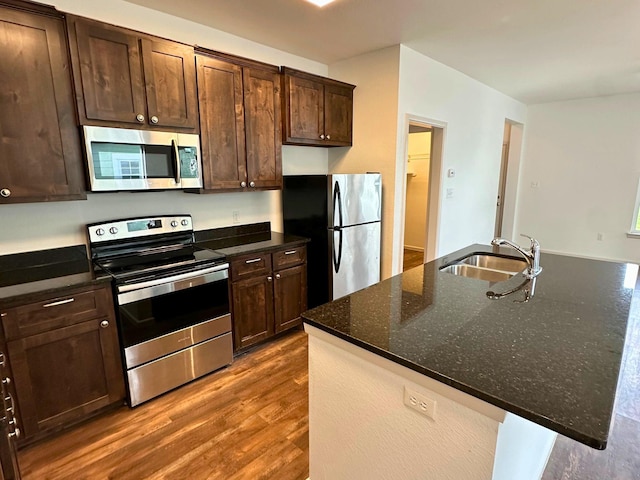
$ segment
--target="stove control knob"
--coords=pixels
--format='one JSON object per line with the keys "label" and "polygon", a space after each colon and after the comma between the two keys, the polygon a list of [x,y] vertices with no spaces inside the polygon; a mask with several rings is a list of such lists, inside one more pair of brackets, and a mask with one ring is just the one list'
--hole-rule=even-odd
{"label": "stove control knob", "polygon": [[188,221],[187,219],[183,219],[181,222],[182,227],[183,226],[187,226],[189,222]]}
{"label": "stove control knob", "polygon": [[103,230],[105,229],[99,228],[97,230],[96,228],[96,233],[99,237],[100,236],[104,235],[105,231]]}
{"label": "stove control knob", "polygon": [[171,221],[170,225],[175,228],[176,227],[178,226],[178,222],[176,220],[172,220],[174,221]]}
{"label": "stove control knob", "polygon": [[118,229],[115,227],[111,227],[109,230],[109,231],[111,234],[115,234],[118,233]]}

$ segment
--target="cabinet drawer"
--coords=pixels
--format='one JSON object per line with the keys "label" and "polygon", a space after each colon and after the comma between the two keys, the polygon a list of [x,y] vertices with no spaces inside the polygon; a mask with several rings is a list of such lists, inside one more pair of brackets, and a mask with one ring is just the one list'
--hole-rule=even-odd
{"label": "cabinet drawer", "polygon": [[236,281],[240,279],[256,275],[270,274],[271,270],[271,255],[267,253],[262,254],[246,255],[233,260],[230,263],[230,268],[232,281]]}
{"label": "cabinet drawer", "polygon": [[45,332],[55,329],[76,324],[110,314],[111,307],[109,292],[106,287],[95,289],[72,289],[54,297],[50,297],[40,301],[6,309],[2,313],[2,321],[7,341]]}
{"label": "cabinet drawer", "polygon": [[306,261],[306,246],[298,246],[300,247],[290,248],[273,253],[273,269],[277,270],[301,264]]}

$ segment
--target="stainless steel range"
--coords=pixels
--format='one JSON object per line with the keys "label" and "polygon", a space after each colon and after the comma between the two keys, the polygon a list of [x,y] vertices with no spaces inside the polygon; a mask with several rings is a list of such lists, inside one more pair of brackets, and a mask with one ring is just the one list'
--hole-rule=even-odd
{"label": "stainless steel range", "polygon": [[228,264],[222,254],[195,246],[191,216],[187,215],[125,219],[87,226],[93,263],[97,269],[108,273],[113,279],[119,330],[128,387],[129,405],[135,406],[174,388],[231,363],[233,358],[231,324],[228,294]]}

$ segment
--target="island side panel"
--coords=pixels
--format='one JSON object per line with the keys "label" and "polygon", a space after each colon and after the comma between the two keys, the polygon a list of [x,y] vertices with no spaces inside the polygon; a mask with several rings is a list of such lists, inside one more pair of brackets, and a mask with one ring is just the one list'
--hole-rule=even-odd
{"label": "island side panel", "polygon": [[[399,366],[393,363],[393,370],[380,367],[380,357],[334,337],[328,342],[321,337],[329,335],[306,324],[305,329],[309,334],[309,380],[310,480],[350,480],[357,478],[456,480],[491,480],[500,422],[424,387],[424,382],[409,381],[416,373],[407,369],[407,377],[396,373]],[[435,421],[405,406],[403,399],[405,386],[436,402]],[[374,363],[369,356],[377,357]]]}
{"label": "island side panel", "polygon": [[507,412],[504,422],[500,425],[494,470],[493,480],[511,480],[515,479],[528,480],[539,480],[542,476],[557,437],[557,433],[514,414]]}

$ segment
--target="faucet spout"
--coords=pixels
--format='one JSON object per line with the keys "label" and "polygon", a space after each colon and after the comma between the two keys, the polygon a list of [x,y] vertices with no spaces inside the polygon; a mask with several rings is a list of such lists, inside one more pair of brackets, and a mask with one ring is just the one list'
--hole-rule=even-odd
{"label": "faucet spout", "polygon": [[504,245],[512,248],[521,254],[528,264],[528,266],[524,273],[524,276],[529,279],[533,279],[542,271],[542,267],[540,265],[540,244],[536,239],[523,234],[520,235],[529,239],[531,243],[529,251],[519,245],[509,240],[503,238],[497,237],[492,240],[491,244],[495,246],[500,246]]}

